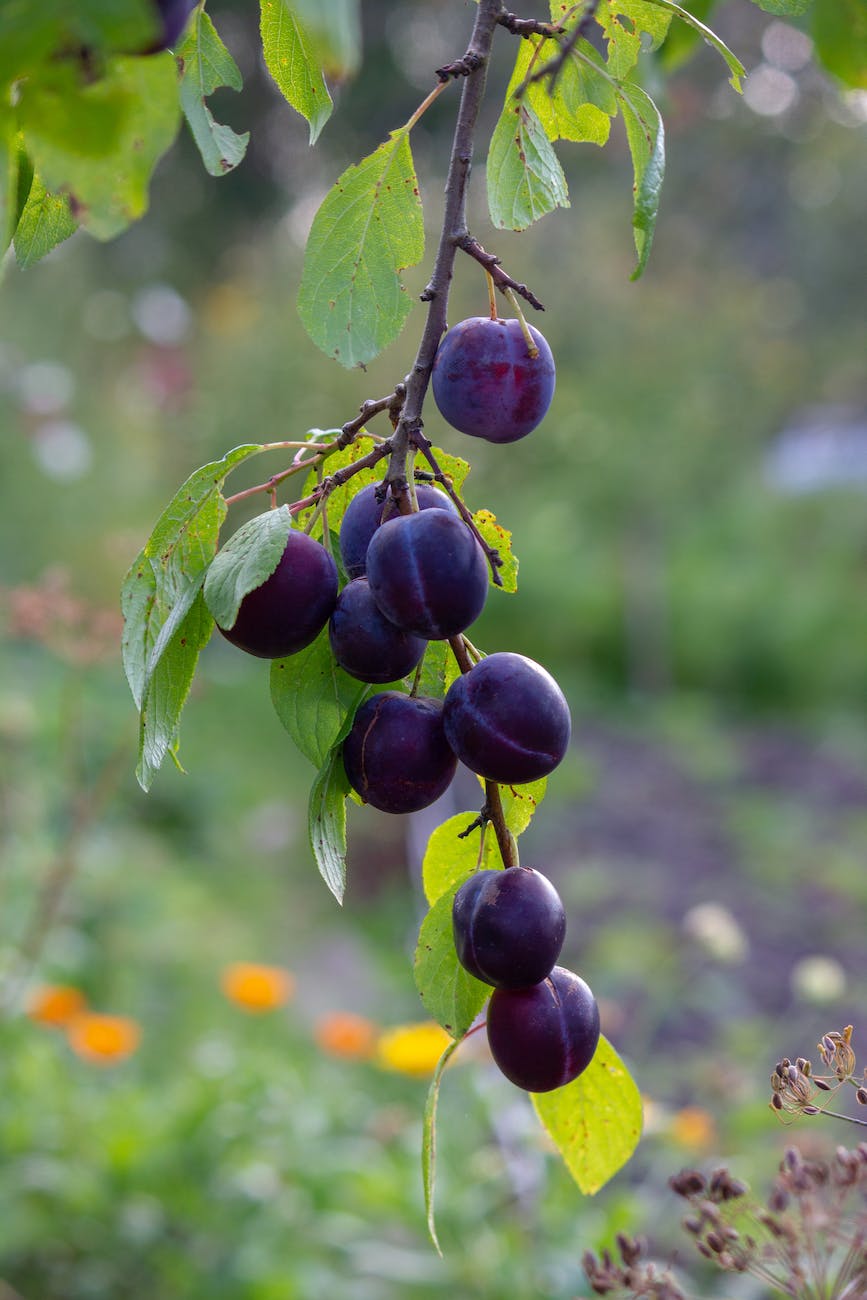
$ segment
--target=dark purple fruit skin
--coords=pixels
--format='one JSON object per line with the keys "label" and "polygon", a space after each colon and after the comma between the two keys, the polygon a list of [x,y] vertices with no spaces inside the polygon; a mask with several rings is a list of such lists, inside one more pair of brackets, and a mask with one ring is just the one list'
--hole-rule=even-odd
{"label": "dark purple fruit skin", "polygon": [[441,701],[420,697],[410,697],[397,692],[383,692],[368,699],[359,709],[343,747],[343,761],[348,781],[364,801],[385,812],[396,813],[414,812],[431,804],[448,788],[456,769],[456,760],[443,735]]}
{"label": "dark purple fruit skin", "polygon": [[351,582],[341,591],[329,623],[329,638],[333,654],[338,664],[353,677],[371,683],[383,683],[395,681],[405,676],[415,668],[424,654],[427,642],[402,630],[385,618],[373,600],[366,577],[360,577]]}
{"label": "dark purple fruit skin", "polygon": [[470,877],[456,893],[453,905],[454,940],[459,960],[464,968],[479,980],[499,988],[517,989],[535,985],[547,977],[555,965],[564,941],[566,925],[565,911],[558,893],[547,877],[531,868],[516,867],[503,870],[483,870]]}
{"label": "dark purple fruit skin", "polygon": [[459,518],[443,510],[429,509],[414,514],[399,516],[381,525],[370,544],[367,556],[367,574],[373,599],[388,619],[416,635],[430,640],[454,637],[475,621],[484,606],[488,589],[488,569],[484,553],[467,525]]}
{"label": "dark purple fruit skin", "polygon": [[[343,516],[340,527],[339,540],[341,555],[347,576],[352,579],[365,575],[367,550],[375,532],[379,528],[386,502],[378,501],[376,495],[379,485],[368,485],[352,498]],[[435,508],[445,509],[457,516],[457,510],[451,499],[443,492],[431,486],[421,484],[416,486],[416,495],[420,510]]]}
{"label": "dark purple fruit skin", "polygon": [[499,652],[485,657],[451,685],[444,702],[444,724],[448,740],[460,760],[479,776],[505,784],[519,784],[545,777],[560,763],[567,750],[571,733],[571,719],[567,701],[553,677],[534,660],[509,652]]}
{"label": "dark purple fruit skin", "polygon": [[588,985],[573,972],[556,966],[545,980],[529,988],[517,990],[495,989],[487,1011],[487,1032],[490,1049],[495,1062],[506,1077],[518,1087],[531,1092],[542,1093],[564,1086],[579,1076],[589,1065],[595,1053],[600,1034],[600,1023],[597,1003]]}
{"label": "dark purple fruit skin", "polygon": [[197,0],[155,0],[155,6],[158,11],[161,25],[159,35],[153,44],[143,52],[150,54],[173,48],[184,31],[191,15],[197,4]]}
{"label": "dark purple fruit skin", "polygon": [[539,350],[538,358],[531,357],[520,324],[516,319],[495,320],[485,317],[473,317],[460,322],[447,332],[439,344],[432,369],[432,387],[436,405],[446,421],[461,432],[496,443],[510,443],[526,436],[542,421],[552,401],[555,385],[555,366],[550,347],[540,332],[530,325],[531,334]]}
{"label": "dark purple fruit skin", "polygon": [[264,658],[278,658],[293,654],[310,644],[323,628],[331,615],[337,599],[338,581],[336,565],[320,543],[303,533],[292,530],[289,535],[283,554],[273,574],[243,598],[236,620],[231,629],[219,628],[228,640],[250,654]]}

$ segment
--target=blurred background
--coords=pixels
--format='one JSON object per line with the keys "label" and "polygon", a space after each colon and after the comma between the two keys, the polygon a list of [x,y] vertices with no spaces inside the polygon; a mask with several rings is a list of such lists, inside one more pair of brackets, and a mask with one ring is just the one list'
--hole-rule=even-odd
{"label": "blurred background", "polygon": [[[305,802],[312,775],[269,706],[267,672],[217,638],[205,652],[181,733],[185,775],[166,767],[148,797],[134,783],[136,719],[119,664],[117,589],[167,499],[194,468],[241,442],[292,438],[351,419],[362,400],[389,392],[410,366],[424,317],[418,305],[401,339],[363,373],[339,370],[306,339],[294,307],[308,223],[331,182],[409,116],[432,83],[431,69],[463,50],[472,14],[457,0],[364,3],[366,60],[315,150],[260,66],[252,7],[215,1],[208,9],[246,78],[243,95],[217,92],[214,115],[253,135],[246,162],[219,183],[206,176],[185,133],[158,170],[146,219],[104,247],[79,234],[26,274],[7,265],[0,295],[0,1153],[1,1300],[370,1298],[589,1296],[579,1257],[625,1230],[646,1232],[664,1257],[692,1268],[696,1293],[733,1297],[768,1295],[753,1281],[699,1271],[665,1180],[685,1164],[721,1164],[764,1189],[787,1141],[829,1151],[858,1131],[824,1116],[785,1130],[768,1109],[768,1074],[781,1055],[809,1057],[824,1030],[866,1026],[867,757],[867,362],[867,92],[842,92],[814,65],[805,33],[738,0],[718,8],[713,23],[751,71],[740,99],[711,50],[647,77],[668,129],[668,168],[654,250],[644,279],[632,284],[631,165],[619,122],[610,147],[560,146],[573,204],[522,236],[491,231],[484,209],[484,141],[498,114],[513,51],[504,32],[485,110],[470,215],[472,232],[547,304],[541,324],[558,362],[557,395],[541,429],[508,448],[471,442],[426,411],[432,441],[473,462],[465,497],[510,527],[521,565],[517,595],[493,595],[472,636],[480,647],[529,653],[558,676],[574,710],[574,745],[522,846],[522,860],[552,875],[571,918],[563,962],[587,977],[603,1006],[604,1029],[633,1071],[646,1101],[646,1134],[632,1163],[595,1199],[583,1198],[545,1142],[529,1106],[474,1046],[445,1078],[440,1111],[438,1218],[443,1260],[426,1241],[419,1164],[422,1107],[437,1043],[420,1023],[410,959],[423,906],[416,879],[422,826],[351,808],[348,897],[340,911],[318,878],[306,845]],[[429,259],[405,278],[413,294],[424,287],[435,242],[455,94],[443,95],[412,134],[429,228]],[[470,259],[458,264],[450,320],[486,311],[485,277]]]}

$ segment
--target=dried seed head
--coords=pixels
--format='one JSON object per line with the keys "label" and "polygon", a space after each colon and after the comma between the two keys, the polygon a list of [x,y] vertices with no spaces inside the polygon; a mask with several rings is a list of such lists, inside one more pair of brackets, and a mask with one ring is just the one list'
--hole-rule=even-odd
{"label": "dried seed head", "polygon": [[856,1089],[855,1097],[857,1102],[862,1105],[867,1105],[867,1087],[861,1086]]}
{"label": "dried seed head", "polygon": [[677,1195],[687,1198],[703,1193],[706,1187],[706,1181],[703,1175],[697,1170],[686,1169],[673,1176],[669,1180],[669,1186]]}

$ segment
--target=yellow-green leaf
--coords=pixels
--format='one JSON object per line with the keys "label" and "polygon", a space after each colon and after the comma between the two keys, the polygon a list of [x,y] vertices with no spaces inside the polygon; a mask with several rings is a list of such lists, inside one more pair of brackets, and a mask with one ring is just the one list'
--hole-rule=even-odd
{"label": "yellow-green leaf", "polygon": [[[503,563],[498,570],[501,581],[500,589],[506,592],[514,593],[517,589],[518,561],[511,549],[511,532],[498,523],[496,517],[490,510],[482,509],[474,513],[473,520],[480,534],[490,546],[496,549]],[[492,574],[491,579],[492,585],[494,580]]]}
{"label": "yellow-green leaf", "polygon": [[265,62],[276,84],[287,100],[309,123],[310,144],[314,143],[331,114],[333,105],[324,77],[320,57],[307,25],[291,0],[261,0],[261,35]]}
{"label": "yellow-green leaf", "polygon": [[569,207],[568,190],[564,173],[542,124],[533,109],[524,103],[508,99],[491,139],[486,172],[488,205],[493,225],[503,229],[523,230],[556,207]]}
{"label": "yellow-green leaf", "polygon": [[[432,906],[445,894],[453,895],[457,888],[476,868],[479,857],[481,831],[478,827],[462,838],[461,834],[478,818],[478,812],[470,811],[454,815],[435,829],[429,838],[422,866],[423,886],[428,902]],[[483,869],[496,869],[502,866],[496,847],[496,838],[490,826],[485,835],[484,852],[479,866]]]}

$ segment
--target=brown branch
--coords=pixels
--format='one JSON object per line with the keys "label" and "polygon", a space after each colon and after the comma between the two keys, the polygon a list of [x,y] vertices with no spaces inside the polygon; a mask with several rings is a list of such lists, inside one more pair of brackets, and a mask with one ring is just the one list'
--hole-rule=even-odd
{"label": "brown branch", "polygon": [[359,415],[342,426],[341,434],[334,445],[339,449],[351,444],[369,419],[381,412],[387,410],[391,416],[393,425],[396,424],[405,399],[406,391],[405,385],[401,383],[395,386],[394,391],[386,397],[378,399],[367,399],[359,409]]}
{"label": "brown branch", "polygon": [[484,57],[477,51],[470,49],[463,57],[435,70],[435,74],[441,83],[447,82],[451,79],[470,76],[484,65]]}
{"label": "brown branch", "polygon": [[494,254],[487,252],[475,238],[468,233],[457,242],[459,247],[483,266],[502,293],[508,288],[523,298],[537,310],[544,311],[545,307],[527,285],[516,281],[502,269],[499,258]]}
{"label": "brown branch", "polygon": [[528,37],[532,35],[541,35],[547,37],[552,37],[564,33],[565,28],[554,23],[530,18],[522,18],[510,12],[504,12],[499,19],[499,24],[511,33],[523,37]]}

